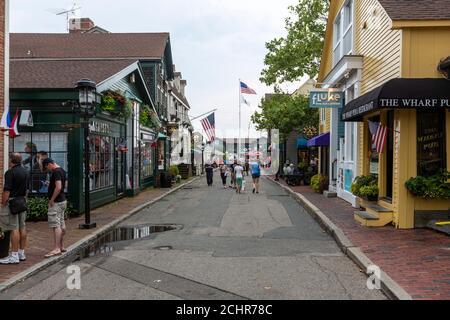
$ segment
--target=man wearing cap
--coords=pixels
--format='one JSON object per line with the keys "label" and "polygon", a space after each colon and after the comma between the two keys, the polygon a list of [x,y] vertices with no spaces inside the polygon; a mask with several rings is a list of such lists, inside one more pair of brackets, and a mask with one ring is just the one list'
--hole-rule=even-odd
{"label": "man wearing cap", "polygon": [[66,172],[50,158],[43,159],[42,165],[44,170],[51,172],[50,183],[48,189],[49,204],[48,213],[48,218],[49,226],[53,229],[54,237],[54,249],[44,257],[48,258],[59,255],[66,251],[63,244],[64,236],[66,232],[66,228],[64,219],[67,206],[66,196],[65,195],[64,190],[66,182]]}

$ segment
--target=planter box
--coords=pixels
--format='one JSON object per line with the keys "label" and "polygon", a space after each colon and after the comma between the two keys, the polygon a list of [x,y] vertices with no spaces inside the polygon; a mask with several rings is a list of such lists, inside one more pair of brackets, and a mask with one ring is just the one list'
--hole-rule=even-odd
{"label": "planter box", "polygon": [[10,241],[10,233],[11,232],[7,231],[5,233],[4,231],[5,237],[2,239],[0,239],[0,259],[7,257],[9,255]]}

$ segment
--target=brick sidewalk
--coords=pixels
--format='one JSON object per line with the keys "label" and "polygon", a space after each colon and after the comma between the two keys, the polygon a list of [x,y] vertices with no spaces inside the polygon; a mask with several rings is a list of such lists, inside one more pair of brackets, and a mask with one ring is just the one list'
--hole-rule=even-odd
{"label": "brick sidewalk", "polygon": [[[66,221],[67,234],[65,240],[66,249],[83,238],[92,234],[104,226],[125,215],[133,209],[169,192],[172,189],[162,189],[150,188],[140,193],[136,196],[132,198],[124,198],[100,208],[96,209],[91,212],[91,221],[97,222],[97,228],[92,230],[82,230],[77,227],[84,222],[84,215],[80,217],[71,219]],[[28,247],[26,251],[27,261],[22,262],[18,265],[8,265],[6,266],[0,265],[0,283],[2,283],[36,264],[45,260],[44,255],[53,249],[52,245],[53,243],[51,230],[49,228],[47,222],[38,222],[34,223],[27,223],[28,235]],[[178,184],[172,188],[178,187]]]}
{"label": "brick sidewalk", "polygon": [[[450,237],[428,229],[396,230],[392,225],[380,228],[366,228],[357,223],[353,217],[354,208],[350,204],[339,198],[326,199],[323,195],[315,193],[307,186],[288,186],[294,191],[301,194],[322,211],[334,224],[340,228],[354,245],[358,247],[368,256],[371,261],[377,265],[415,299],[423,300],[428,299],[450,299]],[[285,181],[279,180],[282,184],[286,185]]]}

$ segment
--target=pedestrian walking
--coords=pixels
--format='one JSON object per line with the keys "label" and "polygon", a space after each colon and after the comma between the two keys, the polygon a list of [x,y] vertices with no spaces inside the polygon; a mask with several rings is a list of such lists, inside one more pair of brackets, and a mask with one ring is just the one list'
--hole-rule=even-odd
{"label": "pedestrian walking", "polygon": [[244,170],[243,165],[242,167],[238,162],[234,168],[234,169],[236,181],[236,193],[241,193],[243,182],[243,172]]}
{"label": "pedestrian walking", "polygon": [[245,162],[244,170],[245,172],[245,176],[249,176],[249,171],[250,167],[249,162]]}
{"label": "pedestrian walking", "polygon": [[237,160],[234,160],[233,164],[231,166],[231,185],[230,187],[234,189],[236,189],[236,177],[235,170],[234,170],[237,165]]}
{"label": "pedestrian walking", "polygon": [[213,174],[214,174],[213,170],[214,170],[213,166],[209,163],[207,163],[205,167],[205,169],[207,181],[208,186],[212,186],[213,184]]}
{"label": "pedestrian walking", "polygon": [[255,162],[251,164],[251,169],[253,184],[253,191],[251,192],[259,194],[259,185],[261,173],[260,163],[259,162]]}
{"label": "pedestrian walking", "polygon": [[48,223],[53,232],[54,240],[54,249],[44,257],[48,258],[59,255],[66,251],[63,243],[66,232],[65,217],[65,211],[67,207],[67,203],[65,193],[64,191],[66,183],[66,171],[53,161],[51,158],[47,158],[42,161],[43,168],[51,173],[50,182],[48,189],[49,204],[48,207]]}
{"label": "pedestrian walking", "polygon": [[26,217],[27,211],[26,203],[27,189],[29,185],[29,175],[28,171],[22,164],[22,158],[20,154],[13,152],[10,156],[10,169],[5,173],[4,180],[5,182],[2,197],[1,227],[6,231],[11,231],[11,254],[7,257],[0,260],[0,264],[16,264],[26,260],[25,249],[27,244]]}
{"label": "pedestrian walking", "polygon": [[220,165],[220,171],[222,182],[224,189],[228,188],[227,187],[227,186],[228,166],[223,163]]}

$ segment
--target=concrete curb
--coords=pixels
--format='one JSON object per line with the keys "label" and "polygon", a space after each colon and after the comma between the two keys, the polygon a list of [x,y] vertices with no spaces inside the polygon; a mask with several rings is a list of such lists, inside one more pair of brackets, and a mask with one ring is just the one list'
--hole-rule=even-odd
{"label": "concrete curb", "polygon": [[8,280],[0,284],[0,293],[23,281],[42,270],[52,265],[57,263],[73,254],[81,248],[86,246],[111,230],[125,220],[147,207],[159,201],[165,197],[200,179],[202,177],[195,177],[190,181],[170,190],[166,193],[139,206],[133,209],[127,213],[99,229],[91,235],[89,235],[67,248],[67,252],[60,256],[45,260],[31,267]]}
{"label": "concrete curb", "polygon": [[[338,227],[319,209],[301,194],[297,193],[290,188],[270,178],[267,179],[276,184],[285,190],[298,202],[303,206],[306,210],[322,227],[326,231],[332,236],[342,251],[368,275],[368,267],[375,264],[362,252],[360,248],[355,246],[348,238],[342,230]],[[397,283],[382,270],[380,268],[380,274],[381,290],[386,296],[393,300],[413,300],[411,296]]]}

